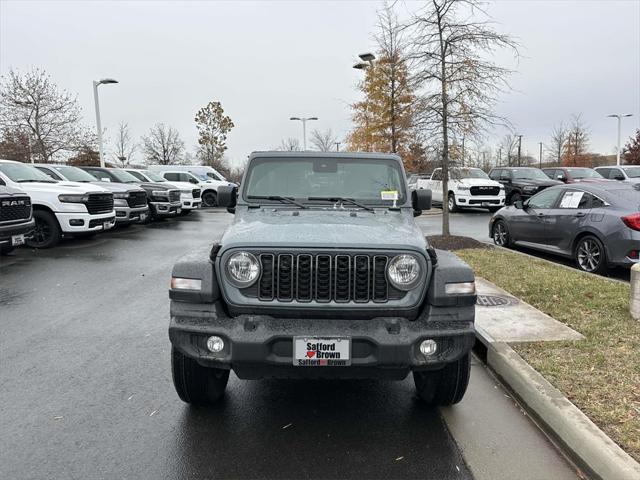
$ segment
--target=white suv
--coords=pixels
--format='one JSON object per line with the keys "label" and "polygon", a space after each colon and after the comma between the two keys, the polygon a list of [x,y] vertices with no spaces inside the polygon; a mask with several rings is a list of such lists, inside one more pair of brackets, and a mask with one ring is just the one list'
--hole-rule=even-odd
{"label": "white suv", "polygon": [[32,166],[18,162],[0,159],[0,182],[10,187],[23,189],[31,198],[35,228],[33,237],[26,242],[28,246],[36,248],[47,248],[55,246],[63,236],[70,234],[81,236],[90,236],[98,232],[112,228],[115,224],[115,216],[113,194],[105,188],[95,185],[64,181],[57,181]]}
{"label": "white suv", "polygon": [[201,197],[201,186],[188,182],[173,181],[169,182],[163,177],[154,172],[146,170],[130,169],[125,169],[125,171],[129,173],[141,181],[146,182],[165,183],[169,183],[179,189],[181,194],[180,198],[182,205],[181,215],[188,215],[193,210],[200,208],[202,202]]}
{"label": "white suv", "polygon": [[430,179],[417,179],[416,188],[431,189],[433,202],[448,206],[449,211],[454,212],[459,209],[472,207],[481,208],[486,208],[494,212],[505,206],[505,189],[500,183],[490,179],[488,175],[479,168],[456,167],[449,170],[448,192],[443,192],[442,168],[435,169]]}
{"label": "white suv", "polygon": [[201,187],[202,191],[202,204],[206,207],[213,207],[217,205],[217,190],[219,186],[236,186],[225,180],[224,177],[211,167],[188,165],[190,166],[166,165],[149,165],[148,170],[156,173],[162,176],[171,183],[178,182],[188,182]]}

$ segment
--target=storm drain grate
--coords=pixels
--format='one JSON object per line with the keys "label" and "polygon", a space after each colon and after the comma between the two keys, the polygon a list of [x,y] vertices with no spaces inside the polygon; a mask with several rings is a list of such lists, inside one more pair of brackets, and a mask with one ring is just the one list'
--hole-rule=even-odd
{"label": "storm drain grate", "polygon": [[479,306],[490,307],[494,307],[509,306],[514,304],[517,302],[515,298],[505,296],[495,295],[477,295],[477,300],[476,304]]}

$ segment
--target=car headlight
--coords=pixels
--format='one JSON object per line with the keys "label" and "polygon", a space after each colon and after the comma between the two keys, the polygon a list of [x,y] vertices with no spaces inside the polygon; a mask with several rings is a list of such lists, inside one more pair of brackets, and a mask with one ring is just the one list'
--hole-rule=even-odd
{"label": "car headlight", "polygon": [[84,194],[62,194],[58,196],[58,198],[60,202],[69,203],[85,203],[89,201],[89,196]]}
{"label": "car headlight", "polygon": [[169,195],[167,190],[156,190],[152,191],[152,196],[155,197],[168,197],[168,195]]}
{"label": "car headlight", "polygon": [[113,198],[116,199],[126,199],[129,197],[129,193],[125,192],[115,192],[117,193],[113,193]]}
{"label": "car headlight", "polygon": [[421,269],[420,263],[415,256],[404,254],[395,257],[390,261],[387,270],[387,276],[392,285],[398,289],[405,291],[410,290],[416,286],[420,279]]}
{"label": "car headlight", "polygon": [[127,201],[123,199],[116,198],[115,200],[114,198],[114,206],[117,207],[127,207],[128,205]]}
{"label": "car headlight", "polygon": [[245,288],[251,286],[258,278],[260,274],[260,265],[255,255],[248,252],[238,252],[233,254],[228,258],[226,267],[227,275],[231,283],[238,288]]}

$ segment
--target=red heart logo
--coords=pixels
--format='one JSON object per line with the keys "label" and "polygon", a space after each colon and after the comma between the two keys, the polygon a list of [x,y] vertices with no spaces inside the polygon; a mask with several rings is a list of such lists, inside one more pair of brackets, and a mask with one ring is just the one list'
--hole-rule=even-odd
{"label": "red heart logo", "polygon": [[314,351],[307,351],[306,355],[307,355],[308,358],[313,358],[315,356],[316,352]]}

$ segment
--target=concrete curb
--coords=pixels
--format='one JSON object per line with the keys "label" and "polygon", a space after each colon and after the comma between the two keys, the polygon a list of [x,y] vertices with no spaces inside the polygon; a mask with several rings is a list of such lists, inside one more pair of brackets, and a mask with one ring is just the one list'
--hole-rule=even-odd
{"label": "concrete curb", "polygon": [[616,444],[558,390],[505,343],[492,343],[490,338],[483,337],[482,332],[477,332],[478,339],[487,347],[487,365],[501,378],[546,430],[565,450],[581,469],[591,477],[604,480],[640,480],[640,465]]}

